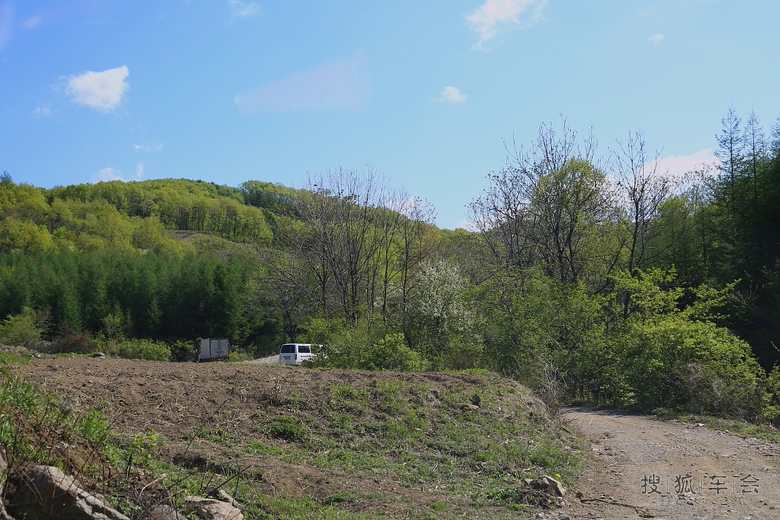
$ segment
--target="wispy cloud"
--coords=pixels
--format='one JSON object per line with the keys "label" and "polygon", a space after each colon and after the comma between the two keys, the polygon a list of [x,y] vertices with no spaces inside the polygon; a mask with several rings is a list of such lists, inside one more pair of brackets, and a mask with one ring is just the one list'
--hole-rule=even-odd
{"label": "wispy cloud", "polygon": [[[548,0],[485,0],[487,1],[466,17],[471,29],[479,34],[479,39],[472,48],[483,48],[483,44],[496,36],[499,31],[506,27],[518,26],[522,27],[536,24],[542,20],[541,12]],[[521,19],[522,14],[528,15]]]}
{"label": "wispy cloud", "polygon": [[665,39],[665,35],[658,33],[648,38],[652,43],[655,47],[659,44]]}
{"label": "wispy cloud", "polygon": [[458,103],[465,102],[468,97],[464,94],[457,88],[453,86],[446,86],[442,91],[437,97],[433,98],[433,100],[439,103]]}
{"label": "wispy cloud", "polygon": [[163,149],[163,144],[158,142],[150,144],[139,144],[133,143],[133,148],[137,151],[152,152],[156,152]]}
{"label": "wispy cloud", "polygon": [[235,96],[233,101],[242,113],[269,112],[301,112],[321,110],[339,110],[346,111],[363,109],[368,105],[369,89],[368,73],[365,55],[361,50],[348,59],[329,63],[267,84]]}
{"label": "wispy cloud", "polygon": [[144,174],[144,167],[142,163],[138,163],[136,166],[136,172],[132,179],[126,179],[119,170],[109,167],[104,168],[98,171],[92,178],[92,183],[103,182],[118,181],[127,182],[137,180],[141,180]]}
{"label": "wispy cloud", "polygon": [[29,18],[22,23],[22,28],[27,29],[33,29],[41,24],[42,20],[42,16],[36,15]]}
{"label": "wispy cloud", "polygon": [[92,183],[103,182],[114,181],[118,180],[122,181],[126,180],[122,178],[119,171],[109,167],[99,170],[92,178]]}
{"label": "wispy cloud", "polygon": [[227,0],[234,18],[242,18],[262,14],[262,9],[256,2],[243,2],[239,0]]}
{"label": "wispy cloud", "polygon": [[53,114],[53,112],[49,106],[45,104],[40,104],[33,110],[33,114],[38,117],[44,117],[49,116]]}
{"label": "wispy cloud", "polygon": [[129,86],[125,80],[129,74],[127,66],[120,67],[100,72],[91,71],[69,78],[65,93],[73,97],[73,101],[81,105],[107,112],[118,107]]}

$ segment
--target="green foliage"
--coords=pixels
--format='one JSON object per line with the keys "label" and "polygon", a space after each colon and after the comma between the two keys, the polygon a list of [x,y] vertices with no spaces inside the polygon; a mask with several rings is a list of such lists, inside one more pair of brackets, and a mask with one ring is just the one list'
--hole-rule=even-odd
{"label": "green foliage", "polygon": [[663,406],[689,409],[694,412],[755,420],[760,417],[762,410],[762,371],[753,357],[748,344],[734,336],[726,330],[708,322],[692,322],[679,317],[667,317],[636,325],[631,334],[626,336],[622,354],[622,365],[629,383],[635,391],[639,404],[648,407]]}
{"label": "green foliage", "polygon": [[419,353],[411,349],[405,344],[403,334],[397,333],[388,335],[372,344],[365,344],[358,348],[340,352],[337,363],[341,366],[365,370],[417,371],[423,371],[427,369],[428,363]]}
{"label": "green foliage", "polygon": [[171,349],[165,342],[143,339],[134,339],[132,340],[125,340],[118,343],[108,351],[109,353],[127,359],[140,359],[154,361],[169,361],[171,357]]}
{"label": "green foliage", "polygon": [[780,424],[780,368],[776,364],[769,373],[766,380],[766,392],[763,412],[763,419],[775,425]]}
{"label": "green foliage", "polygon": [[42,331],[39,325],[39,316],[29,307],[24,307],[20,314],[7,316],[0,324],[0,342],[11,345],[28,345],[40,340]]}

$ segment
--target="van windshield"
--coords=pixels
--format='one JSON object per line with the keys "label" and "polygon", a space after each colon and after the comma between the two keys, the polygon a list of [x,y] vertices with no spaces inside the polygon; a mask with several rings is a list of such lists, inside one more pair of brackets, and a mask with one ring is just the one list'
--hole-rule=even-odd
{"label": "van windshield", "polygon": [[295,353],[295,345],[293,344],[285,344],[281,346],[280,353]]}

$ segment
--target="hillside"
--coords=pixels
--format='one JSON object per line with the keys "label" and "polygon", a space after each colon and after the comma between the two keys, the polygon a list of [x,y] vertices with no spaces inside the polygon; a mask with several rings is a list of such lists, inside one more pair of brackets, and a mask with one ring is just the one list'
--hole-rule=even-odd
{"label": "hillside", "polygon": [[[66,402],[71,414],[86,414],[96,408],[108,418],[116,435],[110,440],[127,451],[118,466],[97,471],[73,465],[79,476],[125,507],[133,518],[143,517],[143,507],[162,501],[176,503],[185,495],[222,487],[244,505],[247,518],[516,518],[519,511],[533,511],[524,505],[523,479],[558,473],[565,482],[573,482],[585,453],[579,440],[564,426],[548,418],[538,400],[518,383],[492,375],[366,372],[298,369],[250,364],[161,363],[112,359],[51,358],[8,369],[5,380],[15,374],[53,395],[52,402],[60,408]],[[67,442],[59,457],[79,452],[77,439],[47,439],[48,444]]]}

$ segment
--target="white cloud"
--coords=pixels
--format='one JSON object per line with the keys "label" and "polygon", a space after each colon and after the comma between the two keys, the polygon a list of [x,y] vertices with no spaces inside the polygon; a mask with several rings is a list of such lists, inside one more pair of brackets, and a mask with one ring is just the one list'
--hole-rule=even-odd
{"label": "white cloud", "polygon": [[[484,43],[496,36],[501,28],[511,26],[527,26],[539,23],[542,19],[541,12],[548,0],[485,0],[487,1],[466,17],[471,29],[479,34],[479,39],[472,47],[481,48]],[[519,17],[526,11],[530,12],[525,21],[521,21]]]}
{"label": "white cloud", "polygon": [[665,35],[659,33],[650,37],[648,40],[652,42],[655,47],[665,39]]}
{"label": "white cloud", "polygon": [[439,103],[458,103],[466,101],[467,97],[466,95],[462,93],[459,89],[453,86],[446,86],[439,95],[439,96],[433,99],[435,101]]}
{"label": "white cloud", "polygon": [[36,116],[40,117],[44,117],[49,116],[53,114],[53,112],[49,106],[45,104],[40,104],[34,109],[33,114]]}
{"label": "white cloud", "polygon": [[92,177],[93,183],[102,182],[115,181],[117,180],[122,181],[126,181],[121,176],[119,171],[109,167],[99,170],[97,174]]}
{"label": "white cloud", "polygon": [[262,10],[258,4],[254,2],[243,2],[239,0],[228,0],[231,10],[233,18],[240,18],[257,15],[261,14]]}
{"label": "white cloud", "polygon": [[128,66],[123,66],[101,72],[95,72],[89,71],[69,79],[66,89],[66,94],[72,96],[74,102],[88,107],[107,112],[118,107],[129,86],[125,80],[129,74]]}
{"label": "white cloud", "polygon": [[92,178],[92,183],[102,182],[117,181],[126,182],[134,180],[141,180],[145,172],[144,167],[142,163],[138,163],[136,166],[136,171],[133,179],[128,179],[124,178],[120,171],[110,167],[103,168],[96,173]]}
{"label": "white cloud", "polygon": [[264,85],[252,90],[234,96],[234,102],[239,110],[244,113],[267,112],[299,112],[321,110],[358,110],[368,106],[369,82],[365,55],[361,50],[352,57],[320,66]]}
{"label": "white cloud", "polygon": [[686,175],[691,172],[715,167],[720,162],[714,155],[712,149],[707,148],[686,156],[672,156],[662,157],[658,162],[658,172],[677,180],[683,180]]}
{"label": "white cloud", "polygon": [[150,144],[132,144],[134,150],[138,151],[151,152],[155,152],[163,149],[163,144],[158,142]]}

